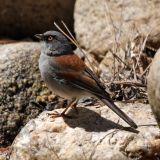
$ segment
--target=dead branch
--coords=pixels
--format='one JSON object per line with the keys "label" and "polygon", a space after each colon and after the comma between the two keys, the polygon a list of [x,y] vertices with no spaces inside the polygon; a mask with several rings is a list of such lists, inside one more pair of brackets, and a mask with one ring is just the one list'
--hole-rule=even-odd
{"label": "dead branch", "polygon": [[131,103],[138,102],[140,102],[138,103],[143,102],[147,100],[144,98],[142,99],[132,99],[120,101],[116,101],[116,102],[127,103]]}
{"label": "dead branch", "polygon": [[142,71],[141,77],[148,71],[151,66],[152,62],[151,62],[143,72]]}
{"label": "dead branch", "polygon": [[111,52],[116,59],[122,63],[128,68],[130,68],[130,66],[129,66],[117,55],[111,51]]}
{"label": "dead branch", "polygon": [[[114,81],[113,83],[112,81],[113,84],[120,85],[135,86],[142,87],[148,87],[146,85],[138,82],[132,81]],[[111,83],[107,83],[107,85],[110,85]]]}
{"label": "dead branch", "polygon": [[145,38],[140,51],[137,61],[135,65],[135,69],[138,67],[136,66],[140,66],[138,64],[142,53],[143,53],[147,40],[152,31],[152,29],[147,35]]}

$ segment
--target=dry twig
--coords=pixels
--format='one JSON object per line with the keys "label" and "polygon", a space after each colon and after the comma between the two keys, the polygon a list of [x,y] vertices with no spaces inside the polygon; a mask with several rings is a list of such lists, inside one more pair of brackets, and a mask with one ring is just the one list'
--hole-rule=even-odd
{"label": "dry twig", "polygon": [[135,70],[137,67],[138,66],[140,65],[138,64],[142,53],[143,53],[147,40],[149,36],[152,31],[152,29],[147,35],[145,38],[140,51],[137,61],[135,65]]}
{"label": "dry twig", "polygon": [[91,67],[92,71],[94,71],[94,73],[96,73],[92,65],[92,64],[87,56],[87,53],[82,49],[77,41],[69,30],[65,23],[62,21],[61,21],[65,28],[69,34],[69,35],[61,29],[57,23],[55,21],[54,23],[55,27],[63,34],[78,48],[79,48],[79,49],[82,53],[84,57],[86,57],[87,60]]}
{"label": "dry twig", "polygon": [[142,71],[141,77],[148,71],[151,66],[152,62],[151,62],[143,72]]}
{"label": "dry twig", "polygon": [[119,56],[115,54],[111,51],[111,52],[116,59],[120,62],[124,64],[127,68],[129,68],[131,67],[127,65]]}
{"label": "dry twig", "polygon": [[[124,85],[133,86],[144,87],[148,87],[146,85],[135,81],[114,81],[113,83],[119,85]],[[108,83],[107,85],[110,84],[112,83]]]}

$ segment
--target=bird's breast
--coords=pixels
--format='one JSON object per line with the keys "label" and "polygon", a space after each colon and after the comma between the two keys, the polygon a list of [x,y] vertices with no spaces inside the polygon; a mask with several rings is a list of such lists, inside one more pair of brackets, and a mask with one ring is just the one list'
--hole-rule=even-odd
{"label": "bird's breast", "polygon": [[72,85],[66,80],[57,76],[56,72],[58,72],[60,68],[59,68],[57,63],[52,62],[46,57],[42,55],[39,60],[39,67],[41,74],[42,78],[47,85],[49,89],[53,91],[54,93],[55,94],[67,99],[70,98],[77,97],[77,98],[87,94],[84,91]]}

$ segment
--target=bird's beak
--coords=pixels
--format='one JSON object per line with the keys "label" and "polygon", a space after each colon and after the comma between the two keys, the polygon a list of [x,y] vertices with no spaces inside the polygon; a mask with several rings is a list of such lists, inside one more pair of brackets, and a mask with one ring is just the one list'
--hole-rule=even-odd
{"label": "bird's beak", "polygon": [[39,40],[42,40],[43,36],[43,34],[37,34],[33,36],[35,37]]}

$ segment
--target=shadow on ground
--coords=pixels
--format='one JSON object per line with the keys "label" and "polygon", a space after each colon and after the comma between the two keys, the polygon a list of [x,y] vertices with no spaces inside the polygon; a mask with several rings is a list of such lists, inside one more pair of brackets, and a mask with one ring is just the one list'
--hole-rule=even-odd
{"label": "shadow on ground", "polygon": [[84,107],[78,107],[78,114],[74,112],[76,111],[72,109],[66,114],[69,115],[73,118],[64,117],[64,122],[65,120],[66,124],[73,128],[79,127],[80,128],[84,128],[86,131],[91,132],[105,132],[111,129],[116,129],[123,130],[131,132],[138,133],[138,131],[130,127],[124,127],[121,125],[110,120],[104,118],[99,114],[95,112],[94,111]]}

